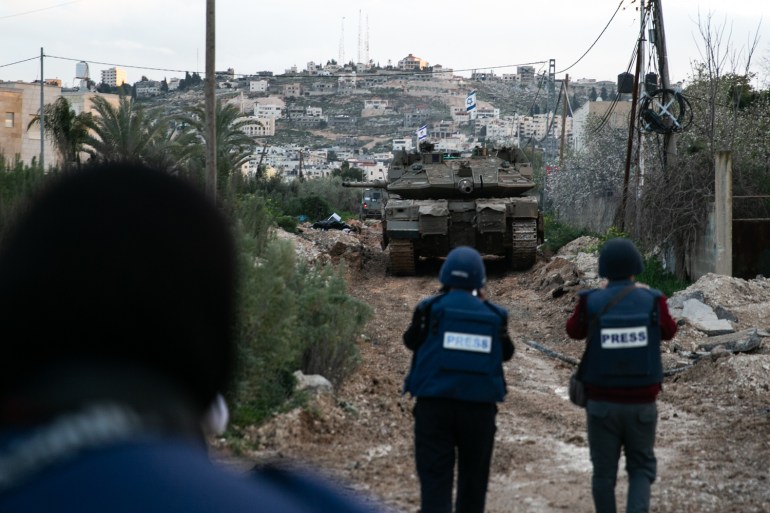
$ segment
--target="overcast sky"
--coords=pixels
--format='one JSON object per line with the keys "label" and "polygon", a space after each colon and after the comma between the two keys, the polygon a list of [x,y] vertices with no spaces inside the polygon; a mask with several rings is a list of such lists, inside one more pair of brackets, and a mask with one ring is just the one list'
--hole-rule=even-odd
{"label": "overcast sky", "polygon": [[[395,63],[410,53],[431,63],[455,69],[516,73],[516,65],[532,63],[539,72],[548,70],[547,60],[555,58],[557,77],[613,80],[628,67],[639,31],[639,0],[519,0],[475,0],[470,2],[395,0],[279,0],[256,2],[248,0],[216,0],[216,70],[231,68],[241,75],[267,70],[279,73],[294,65],[303,70],[308,61],[323,62],[341,57],[340,42],[345,61],[357,61],[367,40],[369,58],[381,65]],[[92,79],[99,83],[101,70],[116,64],[127,68],[129,83],[139,80],[142,75],[158,80],[205,68],[205,0],[133,0],[124,3],[107,0],[0,0],[0,80],[37,80],[40,75],[39,49],[44,48],[44,78],[61,78],[65,85],[73,85],[77,61],[88,61]],[[703,39],[698,30],[710,16],[714,31],[723,30],[723,47],[729,38],[739,65],[736,71],[744,70],[746,49],[757,32],[760,38],[752,69],[761,75],[757,83],[767,86],[770,69],[770,2],[766,0],[662,0],[671,82],[686,80],[691,74],[691,62],[702,60]],[[583,59],[576,63],[600,34],[621,5],[602,37]],[[27,59],[31,61],[9,65]]]}

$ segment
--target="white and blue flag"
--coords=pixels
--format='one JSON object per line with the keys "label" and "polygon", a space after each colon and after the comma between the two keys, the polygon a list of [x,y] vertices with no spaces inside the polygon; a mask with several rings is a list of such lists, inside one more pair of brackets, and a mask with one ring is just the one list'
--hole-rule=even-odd
{"label": "white and blue flag", "polygon": [[476,109],[476,90],[473,90],[468,93],[466,100],[466,112],[470,112]]}
{"label": "white and blue flag", "polygon": [[427,125],[422,125],[416,132],[419,141],[421,141],[427,138],[428,136],[428,130]]}

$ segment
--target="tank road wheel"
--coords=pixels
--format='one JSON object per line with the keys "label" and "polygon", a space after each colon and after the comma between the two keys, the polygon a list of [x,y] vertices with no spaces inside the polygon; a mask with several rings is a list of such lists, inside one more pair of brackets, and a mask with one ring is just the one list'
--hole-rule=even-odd
{"label": "tank road wheel", "polygon": [[512,246],[508,254],[509,265],[512,270],[526,270],[532,267],[536,261],[537,237],[537,219],[519,219],[512,222]]}
{"label": "tank road wheel", "polygon": [[410,276],[416,274],[416,265],[417,257],[414,250],[414,244],[412,240],[395,239],[391,239],[389,244],[390,250],[390,270],[393,275]]}

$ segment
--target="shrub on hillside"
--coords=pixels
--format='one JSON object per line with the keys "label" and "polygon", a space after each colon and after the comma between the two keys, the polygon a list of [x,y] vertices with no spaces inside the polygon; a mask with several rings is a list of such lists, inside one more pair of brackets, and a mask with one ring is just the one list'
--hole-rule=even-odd
{"label": "shrub on hillside", "polygon": [[358,362],[358,353],[355,343],[356,337],[371,313],[368,306],[348,296],[342,270],[297,262],[293,245],[290,241],[271,238],[268,234],[272,216],[266,201],[256,197],[241,199],[236,209],[241,279],[237,331],[238,373],[236,383],[228,395],[233,407],[233,420],[236,425],[258,423],[287,403],[292,397],[294,384],[293,371],[300,370],[307,374],[321,374],[338,386],[354,371]]}
{"label": "shrub on hillside", "polygon": [[347,294],[346,285],[341,269],[335,270],[330,267],[320,269],[305,268],[301,272],[304,276],[304,286],[299,295],[299,311],[302,318],[300,325],[300,335],[304,342],[302,358],[302,369],[305,374],[320,374],[327,378],[333,385],[338,386],[354,372],[359,362],[359,357],[355,342],[361,328],[372,314],[369,306]]}

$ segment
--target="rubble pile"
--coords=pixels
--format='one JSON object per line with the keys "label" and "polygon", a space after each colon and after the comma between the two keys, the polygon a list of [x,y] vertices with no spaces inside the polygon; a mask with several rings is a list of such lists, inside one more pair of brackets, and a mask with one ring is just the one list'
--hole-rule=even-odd
{"label": "rubble pile", "polygon": [[338,264],[342,259],[350,266],[357,269],[361,268],[369,250],[361,241],[357,233],[364,229],[362,224],[357,222],[350,222],[351,230],[325,230],[313,229],[310,223],[305,223],[300,226],[297,234],[292,234],[276,228],[275,235],[279,238],[289,240],[293,242],[298,260],[304,261],[313,264]]}

